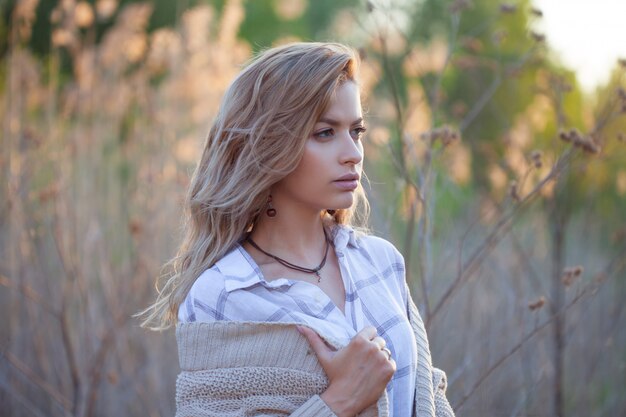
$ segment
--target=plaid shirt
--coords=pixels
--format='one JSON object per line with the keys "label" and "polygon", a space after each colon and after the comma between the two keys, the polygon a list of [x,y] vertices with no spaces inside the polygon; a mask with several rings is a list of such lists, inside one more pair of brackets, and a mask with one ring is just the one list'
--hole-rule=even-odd
{"label": "plaid shirt", "polygon": [[397,364],[397,370],[387,387],[390,407],[390,416],[402,417],[411,415],[414,397],[417,355],[417,347],[407,315],[408,292],[406,283],[403,257],[392,244],[378,237],[358,235],[353,229],[345,226],[334,227],[332,236],[346,293],[345,306],[345,315],[320,288],[311,283],[283,278],[266,282],[259,267],[242,246],[238,245],[198,278],[179,309],[179,321],[184,322],[212,322],[218,320],[305,323],[322,335],[336,340],[345,345],[365,326],[370,325],[376,328],[380,336],[384,338]]}

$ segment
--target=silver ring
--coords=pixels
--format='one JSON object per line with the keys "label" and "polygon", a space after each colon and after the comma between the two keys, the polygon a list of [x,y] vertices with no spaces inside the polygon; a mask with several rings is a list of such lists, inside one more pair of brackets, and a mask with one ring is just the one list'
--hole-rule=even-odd
{"label": "silver ring", "polygon": [[387,360],[390,360],[391,358],[391,352],[388,348],[384,347],[381,350],[387,354]]}

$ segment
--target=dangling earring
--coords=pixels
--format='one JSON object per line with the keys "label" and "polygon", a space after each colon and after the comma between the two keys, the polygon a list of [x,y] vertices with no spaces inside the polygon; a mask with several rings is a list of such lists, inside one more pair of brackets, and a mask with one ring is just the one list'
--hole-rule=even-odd
{"label": "dangling earring", "polygon": [[272,198],[271,193],[268,197],[267,203],[267,207],[266,212],[267,216],[272,218],[276,216],[277,212],[276,211],[273,207],[271,203],[272,203]]}

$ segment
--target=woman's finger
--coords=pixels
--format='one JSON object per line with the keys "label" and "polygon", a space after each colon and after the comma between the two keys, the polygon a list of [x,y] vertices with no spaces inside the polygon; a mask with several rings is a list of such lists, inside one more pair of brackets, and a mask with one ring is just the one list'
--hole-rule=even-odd
{"label": "woman's finger", "polygon": [[356,336],[364,337],[366,340],[370,341],[377,336],[377,331],[375,327],[371,326],[366,326],[359,332],[358,332]]}
{"label": "woman's finger", "polygon": [[386,340],[379,336],[377,336],[372,339],[372,342],[377,345],[379,349],[383,349],[386,345]]}
{"label": "woman's finger", "polygon": [[387,360],[391,360],[392,359],[391,352],[388,348],[384,347],[380,350],[387,356]]}
{"label": "woman's finger", "polygon": [[333,350],[330,349],[317,333],[313,330],[307,327],[303,326],[296,326],[298,331],[304,336],[305,336],[314,352],[318,358],[319,362],[324,366],[329,362],[333,355]]}

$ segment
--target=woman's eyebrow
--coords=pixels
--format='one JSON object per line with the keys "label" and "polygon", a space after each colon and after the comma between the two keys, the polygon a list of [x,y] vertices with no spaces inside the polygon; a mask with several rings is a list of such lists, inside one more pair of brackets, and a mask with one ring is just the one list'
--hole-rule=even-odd
{"label": "woman's eyebrow", "polygon": [[[340,122],[336,120],[325,117],[321,117],[319,121],[320,122],[326,123],[332,126],[336,126],[341,125],[341,122]],[[363,122],[363,118],[361,117],[351,123],[351,125],[359,124],[359,123]]]}

